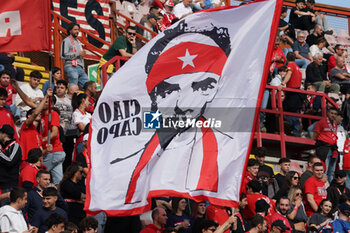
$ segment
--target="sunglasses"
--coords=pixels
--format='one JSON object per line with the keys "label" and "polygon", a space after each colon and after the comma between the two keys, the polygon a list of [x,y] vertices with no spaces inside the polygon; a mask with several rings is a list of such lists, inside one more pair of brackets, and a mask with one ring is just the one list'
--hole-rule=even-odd
{"label": "sunglasses", "polygon": [[301,178],[299,177],[293,177],[293,180],[299,180]]}
{"label": "sunglasses", "polygon": [[296,193],[296,196],[302,196],[302,193]]}
{"label": "sunglasses", "polygon": [[136,34],[137,33],[126,32],[130,35],[135,36]]}
{"label": "sunglasses", "polygon": [[216,228],[208,228],[209,231],[214,232],[216,231]]}

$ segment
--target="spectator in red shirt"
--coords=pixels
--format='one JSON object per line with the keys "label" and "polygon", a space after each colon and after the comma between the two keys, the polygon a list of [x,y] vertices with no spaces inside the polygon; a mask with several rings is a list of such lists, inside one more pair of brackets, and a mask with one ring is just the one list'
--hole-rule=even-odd
{"label": "spectator in red shirt", "polygon": [[255,204],[258,200],[262,199],[266,201],[270,206],[269,210],[268,208],[267,218],[274,214],[274,210],[275,206],[274,201],[272,200],[268,197],[260,193],[261,191],[261,186],[259,182],[254,180],[248,183],[248,187],[247,202],[248,204],[244,212],[244,215],[246,219],[250,219],[256,214],[255,210],[256,208]]}
{"label": "spectator in red shirt", "polygon": [[95,105],[95,99],[97,91],[97,86],[95,82],[93,81],[89,81],[84,84],[84,93],[88,96],[89,100],[89,106],[85,110],[91,114],[93,113]]}
{"label": "spectator in red shirt", "polygon": [[[51,111],[51,127],[49,130],[49,101],[47,100],[44,105],[42,114],[41,123],[41,128],[40,132],[42,139],[43,144],[42,145],[43,149],[47,149],[48,141],[48,131],[51,131],[50,139],[50,143],[52,146],[52,150],[44,158],[43,162],[47,169],[47,170],[51,172],[52,176],[52,180],[55,185],[59,184],[63,177],[63,171],[62,164],[64,160],[65,156],[65,152],[63,151],[62,144],[60,140],[59,128],[60,126],[60,119],[58,113],[55,111]],[[54,105],[56,101],[56,97],[52,96],[52,105]]]}
{"label": "spectator in red shirt", "polygon": [[[341,57],[343,56],[345,49],[343,45],[338,44],[334,47],[335,53],[335,54],[329,57],[328,64],[328,73],[330,73],[331,69],[333,69],[336,65],[336,58]],[[346,70],[346,66],[344,66],[345,71]]]}
{"label": "spectator in red shirt", "polygon": [[272,223],[276,221],[277,220],[281,220],[288,229],[289,227],[289,230],[284,231],[287,233],[291,233],[291,227],[289,222],[287,218],[287,215],[290,208],[290,202],[288,198],[286,197],[281,197],[277,203],[277,211],[270,217],[269,222],[269,226],[272,226]]}
{"label": "spectator in red shirt", "polygon": [[[33,108],[28,111],[27,110],[26,116],[27,118],[23,124],[20,130],[20,134],[21,136],[19,141],[22,148],[22,159],[23,161],[27,160],[29,151],[34,148],[41,148],[43,151],[41,138],[39,132],[37,131],[37,127],[39,124],[41,120],[41,111],[43,110],[45,103],[49,98],[49,96],[52,96],[53,92],[51,88],[49,88],[44,98],[36,108],[34,110]],[[44,154],[48,153],[45,149]],[[48,149],[51,149],[51,146],[49,146]]]}
{"label": "spectator in red shirt", "polygon": [[152,214],[153,224],[150,224],[145,227],[140,233],[156,233],[161,232],[165,229],[164,227],[166,223],[168,218],[166,212],[163,208],[159,207],[156,207],[152,212]]}
{"label": "spectator in red shirt", "polygon": [[249,159],[247,166],[247,170],[243,179],[241,187],[241,192],[247,194],[248,183],[253,180],[257,180],[257,176],[259,169],[259,163],[257,160],[253,159]]}
{"label": "spectator in red shirt", "polygon": [[306,214],[309,216],[316,212],[322,200],[327,198],[327,192],[326,188],[325,183],[322,179],[324,172],[323,164],[318,162],[313,165],[313,176],[308,179],[305,183],[304,188],[305,200],[305,206]]}
{"label": "spectator in red shirt", "polygon": [[273,74],[276,75],[277,73],[278,67],[280,67],[284,65],[286,61],[286,58],[282,49],[279,47],[280,43],[280,39],[278,36],[275,41],[275,45],[273,51],[271,63],[270,71],[273,71]]}
{"label": "spectator in red shirt", "polygon": [[167,0],[164,5],[164,10],[162,10],[163,15],[163,19],[162,23],[166,28],[170,26],[173,19],[177,18],[174,14],[173,12],[174,4],[173,0]]}
{"label": "spectator in red shirt", "polygon": [[329,182],[332,182],[333,176],[335,170],[338,152],[337,151],[337,124],[336,119],[338,114],[338,110],[333,107],[328,110],[327,114],[327,118],[324,118],[317,122],[314,129],[314,133],[313,138],[316,142],[315,144],[316,148],[316,154],[326,165],[326,173],[328,177]]}
{"label": "spectator in red shirt", "polygon": [[[299,67],[295,62],[296,57],[295,53],[288,52],[287,56],[287,60],[288,64],[287,69],[287,73],[281,84],[278,89],[281,90],[284,85],[285,85],[289,88],[299,89],[301,85],[302,78],[302,74]],[[290,92],[286,92],[286,96],[284,102],[283,100],[283,105],[284,111],[298,113],[302,107],[304,102],[304,98],[301,94],[297,93]],[[292,128],[292,135],[299,136],[300,132],[300,120],[298,117],[290,116],[284,116],[285,119]]]}
{"label": "spectator in red shirt", "polygon": [[24,187],[28,192],[35,186],[37,186],[36,176],[38,171],[39,171],[42,166],[43,160],[43,156],[42,152],[40,148],[33,148],[35,149],[31,149],[28,153],[28,158],[27,162],[28,162],[25,166],[20,172],[19,181],[19,185],[20,187]]}
{"label": "spectator in red shirt", "polygon": [[[7,96],[8,98],[8,93],[6,90],[6,89],[0,87],[0,127],[3,125],[7,124],[11,126],[14,130],[15,128],[15,126],[13,118],[11,113],[8,109],[4,108],[6,102]],[[18,142],[18,136],[16,131],[14,131],[14,137]]]}
{"label": "spectator in red shirt", "polygon": [[8,98],[6,100],[6,104],[10,106],[13,104],[13,94],[17,93],[15,89],[14,89],[10,83],[11,72],[7,70],[3,70],[0,74],[0,87],[1,87],[7,90],[8,94]]}

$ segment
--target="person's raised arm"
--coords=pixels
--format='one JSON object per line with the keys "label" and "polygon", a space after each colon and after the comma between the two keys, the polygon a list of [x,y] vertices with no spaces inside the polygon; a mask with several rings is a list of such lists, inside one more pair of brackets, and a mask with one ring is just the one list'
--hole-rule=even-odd
{"label": "person's raised arm", "polygon": [[43,109],[46,101],[48,100],[51,95],[52,97],[53,92],[51,88],[49,88],[44,98],[43,99],[35,109],[34,111],[28,118],[25,122],[26,124],[26,126],[30,126]]}

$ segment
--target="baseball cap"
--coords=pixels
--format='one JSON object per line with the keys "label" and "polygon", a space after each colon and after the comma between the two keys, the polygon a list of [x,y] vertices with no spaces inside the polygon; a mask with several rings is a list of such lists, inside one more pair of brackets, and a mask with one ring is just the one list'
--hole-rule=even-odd
{"label": "baseball cap", "polygon": [[341,213],[347,216],[350,216],[350,206],[348,204],[344,203],[343,203],[339,205],[338,208]]}
{"label": "baseball cap", "polygon": [[346,177],[346,172],[343,170],[337,170],[334,175],[335,178],[340,177],[341,178]]}
{"label": "baseball cap", "polygon": [[281,227],[282,231],[290,230],[284,223],[282,220],[278,220],[274,221],[271,225],[271,229],[273,226],[280,227]]}
{"label": "baseball cap", "polygon": [[0,128],[0,132],[7,134],[10,138],[13,138],[14,136],[14,130],[10,125],[6,124],[5,124]]}
{"label": "baseball cap", "polygon": [[167,6],[174,7],[174,3],[173,0],[167,0],[164,5]]}
{"label": "baseball cap", "polygon": [[270,205],[263,199],[259,199],[261,200],[256,201],[255,206],[255,212],[260,213],[268,211],[268,210],[270,207]]}

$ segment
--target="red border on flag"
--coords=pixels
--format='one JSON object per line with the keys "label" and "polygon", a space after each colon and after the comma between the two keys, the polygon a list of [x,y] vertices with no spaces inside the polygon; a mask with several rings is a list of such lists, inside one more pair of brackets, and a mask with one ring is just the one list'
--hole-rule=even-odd
{"label": "red border on flag", "polygon": [[[147,211],[151,209],[151,198],[158,196],[172,196],[188,198],[192,199],[198,202],[207,200],[211,203],[216,205],[230,207],[238,207],[238,202],[219,198],[209,197],[202,195],[196,196],[192,196],[187,193],[182,193],[170,190],[154,190],[149,192],[147,199],[148,205],[143,206],[132,209],[124,210],[105,210],[93,211],[89,210],[91,199],[90,187],[91,173],[91,169],[90,169],[87,176],[86,189],[86,199],[84,209],[89,215],[94,215],[100,212],[104,211],[107,216],[126,216],[137,215]],[[260,108],[269,70],[270,62],[277,32],[280,15],[283,4],[283,0],[276,0],[275,10],[270,31],[270,35],[265,61],[262,78],[259,91],[256,108],[250,140],[245,162],[244,169],[246,168],[252,144],[254,136],[256,121],[259,113],[258,109]],[[228,9],[237,8],[241,6],[226,6],[212,9],[204,10],[208,12],[217,11]],[[91,120],[90,124],[88,144],[88,154],[91,162],[91,147],[90,145],[92,133]],[[247,4],[253,4],[257,2],[264,2],[269,0],[257,0]],[[242,173],[241,185],[244,177]]]}

